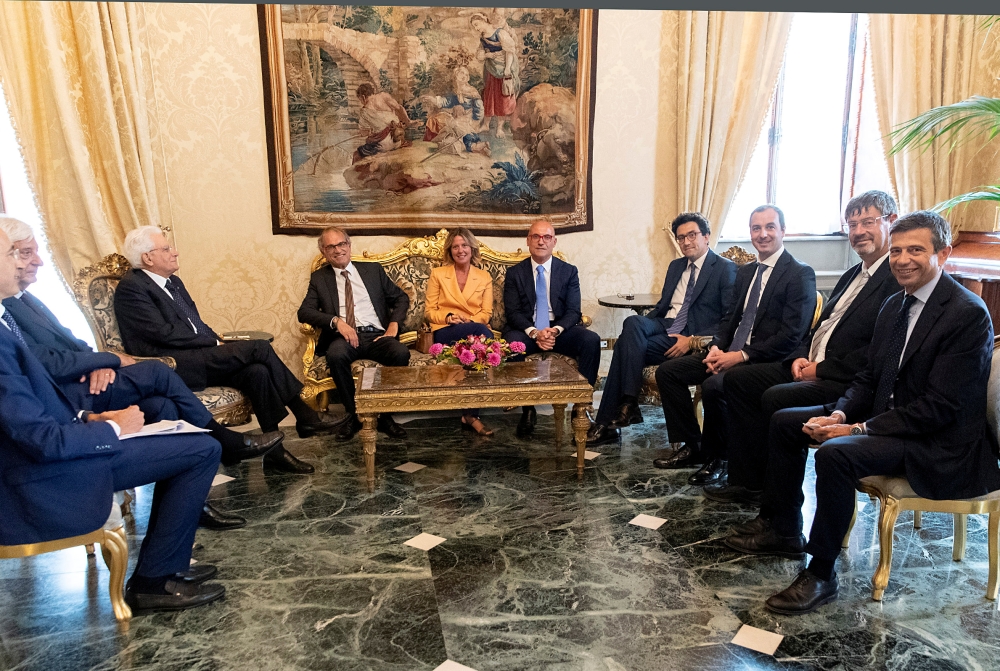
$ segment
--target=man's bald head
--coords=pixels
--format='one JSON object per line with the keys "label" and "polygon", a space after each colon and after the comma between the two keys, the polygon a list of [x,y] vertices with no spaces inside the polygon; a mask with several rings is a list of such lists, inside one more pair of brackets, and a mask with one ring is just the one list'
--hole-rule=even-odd
{"label": "man's bald head", "polygon": [[527,245],[530,253],[534,261],[539,264],[544,264],[552,255],[557,241],[553,225],[549,222],[545,220],[538,220],[533,223],[529,230],[527,238]]}

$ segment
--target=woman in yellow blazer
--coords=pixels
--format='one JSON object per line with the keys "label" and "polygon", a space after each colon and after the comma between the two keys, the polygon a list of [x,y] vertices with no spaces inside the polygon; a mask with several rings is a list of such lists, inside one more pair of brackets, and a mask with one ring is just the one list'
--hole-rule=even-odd
{"label": "woman in yellow blazer", "polygon": [[[492,314],[493,293],[492,278],[488,272],[475,266],[481,259],[478,241],[468,229],[461,227],[451,230],[445,242],[444,265],[432,269],[427,286],[425,316],[430,323],[434,338],[434,342],[449,345],[472,335],[493,336],[488,324]],[[494,435],[480,420],[478,409],[469,409],[463,412],[462,428],[485,436]]]}

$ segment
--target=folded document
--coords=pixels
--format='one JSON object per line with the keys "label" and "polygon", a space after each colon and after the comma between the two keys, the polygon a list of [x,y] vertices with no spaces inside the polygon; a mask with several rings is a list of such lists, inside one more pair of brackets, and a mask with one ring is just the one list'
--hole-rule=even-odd
{"label": "folded document", "polygon": [[119,436],[120,440],[143,437],[182,434],[211,432],[209,429],[200,428],[183,420],[164,420],[144,425],[140,431],[133,433]]}

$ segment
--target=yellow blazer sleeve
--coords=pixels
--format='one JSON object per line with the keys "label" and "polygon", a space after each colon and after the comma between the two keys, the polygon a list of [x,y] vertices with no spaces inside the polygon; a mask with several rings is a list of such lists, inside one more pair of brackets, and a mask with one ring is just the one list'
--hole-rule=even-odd
{"label": "yellow blazer sleeve", "polygon": [[440,268],[434,268],[431,272],[427,286],[425,300],[425,318],[430,322],[432,330],[436,330],[447,325],[445,321],[446,315],[450,312],[456,312],[453,308],[448,306],[444,298],[442,287]]}
{"label": "yellow blazer sleeve", "polygon": [[476,293],[470,297],[469,301],[470,307],[478,307],[478,310],[469,318],[473,321],[486,325],[488,325],[492,315],[493,297],[492,277],[487,271],[476,268],[479,283],[482,287],[477,287]]}

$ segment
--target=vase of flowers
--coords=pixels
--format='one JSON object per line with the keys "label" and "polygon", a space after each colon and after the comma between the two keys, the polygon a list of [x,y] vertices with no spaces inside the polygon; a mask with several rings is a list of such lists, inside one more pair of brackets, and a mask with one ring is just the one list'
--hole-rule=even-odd
{"label": "vase of flowers", "polygon": [[437,343],[431,346],[429,352],[438,362],[460,364],[469,372],[484,373],[490,369],[498,368],[511,357],[525,352],[526,348],[524,343],[516,341],[509,343],[499,338],[488,338],[484,336],[472,336],[458,341],[453,345],[447,346]]}

